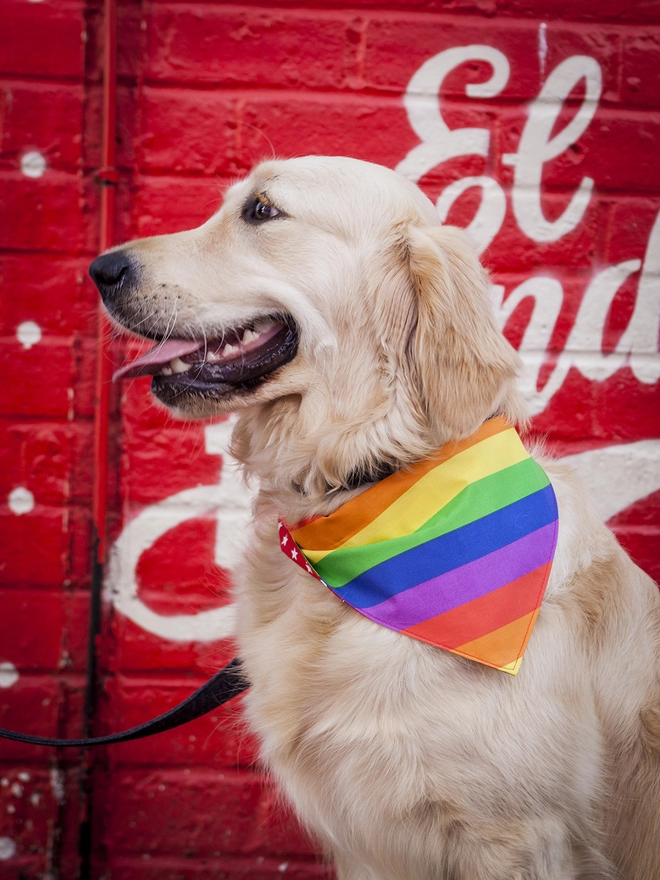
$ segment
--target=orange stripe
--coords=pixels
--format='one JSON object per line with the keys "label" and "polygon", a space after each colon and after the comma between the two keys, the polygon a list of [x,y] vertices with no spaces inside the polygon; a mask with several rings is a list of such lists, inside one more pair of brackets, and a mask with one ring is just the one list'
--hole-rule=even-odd
{"label": "orange stripe", "polygon": [[437,644],[448,650],[457,648],[486,636],[531,612],[540,604],[552,562],[548,563],[500,588],[451,610],[436,616],[402,631],[404,634]]}
{"label": "orange stripe", "polygon": [[539,610],[538,608],[523,617],[483,637],[467,643],[456,648],[455,652],[464,656],[485,662],[497,668],[505,666],[514,662],[522,656],[529,638]]}
{"label": "orange stripe", "polygon": [[398,472],[376,484],[364,493],[348,502],[327,517],[321,517],[299,529],[291,530],[294,540],[302,547],[311,547],[317,551],[327,551],[336,549],[378,516],[420,479],[443,462],[486,439],[510,428],[510,423],[501,415],[487,421],[470,437],[458,442],[452,441],[444,446],[431,458],[415,463],[409,471]]}
{"label": "orange stripe", "polygon": [[323,518],[322,515],[317,515],[308,517],[294,524],[290,525],[284,524],[287,529],[291,535],[300,530],[304,527],[318,520]]}

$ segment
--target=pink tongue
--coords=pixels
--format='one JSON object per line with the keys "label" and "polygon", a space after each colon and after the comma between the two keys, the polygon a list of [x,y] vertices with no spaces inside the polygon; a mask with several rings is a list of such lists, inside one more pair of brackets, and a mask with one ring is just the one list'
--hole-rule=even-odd
{"label": "pink tongue", "polygon": [[174,358],[184,356],[200,349],[205,343],[198,341],[170,339],[159,343],[142,356],[130,363],[125,365],[115,372],[113,376],[113,381],[123,378],[133,378],[146,375],[153,375],[159,372],[161,368]]}

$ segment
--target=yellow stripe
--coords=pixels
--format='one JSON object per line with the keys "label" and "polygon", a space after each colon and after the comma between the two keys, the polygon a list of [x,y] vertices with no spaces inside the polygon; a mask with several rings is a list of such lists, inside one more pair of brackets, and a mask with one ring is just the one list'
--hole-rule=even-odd
{"label": "yellow stripe", "polygon": [[[467,485],[527,459],[529,455],[513,427],[485,439],[444,462],[424,476],[363,529],[351,537],[337,549],[361,546],[387,540],[414,532],[432,516],[459,494]],[[334,550],[315,550],[302,547],[307,558],[314,565]]]}

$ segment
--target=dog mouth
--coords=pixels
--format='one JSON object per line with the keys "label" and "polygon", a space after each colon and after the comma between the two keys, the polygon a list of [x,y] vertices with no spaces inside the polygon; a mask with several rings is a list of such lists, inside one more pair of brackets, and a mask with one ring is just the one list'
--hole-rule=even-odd
{"label": "dog mouth", "polygon": [[294,358],[298,349],[299,335],[293,319],[276,316],[261,318],[224,332],[221,337],[204,340],[189,340],[172,338],[161,341],[144,355],[116,371],[112,380],[152,375],[152,392],[165,403],[172,402],[183,394],[218,398],[230,396],[242,391],[249,392],[264,382],[276,371]]}

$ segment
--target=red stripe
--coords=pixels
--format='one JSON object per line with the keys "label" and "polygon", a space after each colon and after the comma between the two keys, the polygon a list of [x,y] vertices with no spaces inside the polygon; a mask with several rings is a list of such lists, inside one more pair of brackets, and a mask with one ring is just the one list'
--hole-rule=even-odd
{"label": "red stripe", "polygon": [[548,563],[496,590],[428,620],[402,631],[404,634],[437,644],[445,649],[453,649],[487,635],[534,611],[540,605],[552,562]]}

